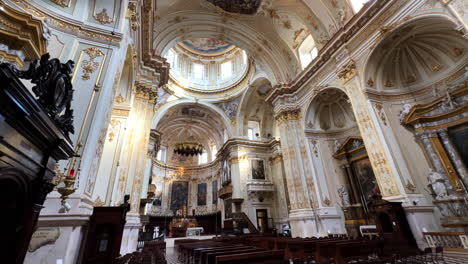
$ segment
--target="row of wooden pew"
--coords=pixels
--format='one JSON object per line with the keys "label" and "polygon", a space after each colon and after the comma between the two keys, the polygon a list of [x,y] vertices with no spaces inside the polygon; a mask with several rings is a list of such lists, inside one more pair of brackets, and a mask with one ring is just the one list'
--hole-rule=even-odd
{"label": "row of wooden pew", "polygon": [[305,263],[312,263],[323,264],[328,263],[345,264],[350,262],[367,263],[379,263],[378,259],[382,259],[382,241],[378,240],[350,240],[343,238],[312,238],[308,239],[253,236],[246,236],[242,237],[224,237],[207,240],[186,240],[178,241],[175,245],[179,253],[179,261],[185,264],[239,264],[243,263],[256,264],[260,264]]}
{"label": "row of wooden pew", "polygon": [[145,241],[142,251],[139,251],[128,254],[118,258],[113,262],[116,264],[165,264],[167,263],[165,255],[166,247],[166,243],[163,241]]}

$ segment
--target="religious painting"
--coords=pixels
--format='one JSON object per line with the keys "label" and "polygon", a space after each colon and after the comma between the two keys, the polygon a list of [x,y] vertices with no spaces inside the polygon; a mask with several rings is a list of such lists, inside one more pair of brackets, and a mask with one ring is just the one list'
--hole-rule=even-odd
{"label": "religious painting", "polygon": [[228,200],[224,200],[225,218],[226,219],[232,218],[232,199],[226,199]]}
{"label": "religious painting", "polygon": [[265,178],[265,174],[264,161],[259,159],[255,159],[251,161],[252,167],[252,179],[259,179],[264,180]]}
{"label": "religious painting", "polygon": [[223,182],[226,182],[231,180],[230,169],[230,165],[227,159],[225,161],[224,159],[223,166]]}
{"label": "religious painting", "polygon": [[206,205],[207,201],[207,183],[199,183],[197,187],[197,204],[198,206],[202,206]]}
{"label": "religious painting", "polygon": [[217,204],[218,198],[218,184],[217,180],[214,180],[212,183],[212,204]]}
{"label": "religious painting", "polygon": [[188,196],[188,182],[173,182],[172,184],[171,199],[170,209],[175,212],[178,210],[183,209],[187,206]]}
{"label": "religious painting", "polygon": [[374,194],[380,194],[380,191],[369,159],[365,158],[360,160],[353,163],[353,167],[355,171],[356,176],[362,192],[363,197],[368,201]]}

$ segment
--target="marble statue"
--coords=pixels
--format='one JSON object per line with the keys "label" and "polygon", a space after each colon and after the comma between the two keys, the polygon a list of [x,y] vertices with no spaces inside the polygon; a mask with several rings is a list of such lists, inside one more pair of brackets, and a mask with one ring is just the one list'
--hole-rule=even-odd
{"label": "marble statue", "polygon": [[435,196],[435,199],[440,200],[446,198],[448,195],[447,187],[445,183],[445,179],[444,179],[443,175],[437,172],[432,169],[431,168],[428,177],[428,186],[432,189]]}
{"label": "marble statue", "polygon": [[412,107],[413,106],[409,104],[405,104],[403,107],[402,111],[400,113],[399,118],[401,124],[406,116],[407,116],[410,111]]}
{"label": "marble statue", "polygon": [[341,198],[342,206],[347,206],[351,205],[349,194],[345,186],[340,186],[337,191],[340,198]]}

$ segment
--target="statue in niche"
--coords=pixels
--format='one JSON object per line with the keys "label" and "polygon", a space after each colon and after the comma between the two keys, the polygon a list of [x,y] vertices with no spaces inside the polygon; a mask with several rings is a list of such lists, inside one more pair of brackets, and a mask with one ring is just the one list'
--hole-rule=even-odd
{"label": "statue in niche", "polygon": [[400,113],[399,118],[401,124],[405,118],[409,113],[412,107],[413,106],[409,104],[405,104],[403,107],[402,111]]}
{"label": "statue in niche", "polygon": [[443,175],[435,171],[431,168],[429,173],[428,180],[428,187],[430,187],[433,193],[433,197],[437,200],[440,200],[445,198],[448,196],[448,192]]}
{"label": "statue in niche", "polygon": [[351,204],[350,200],[349,193],[345,186],[340,186],[337,191],[342,203],[342,206],[350,206]]}

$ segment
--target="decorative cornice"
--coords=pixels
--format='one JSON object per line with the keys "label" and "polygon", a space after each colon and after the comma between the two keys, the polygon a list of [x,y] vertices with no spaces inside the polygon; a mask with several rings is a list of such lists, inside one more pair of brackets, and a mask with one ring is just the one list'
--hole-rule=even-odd
{"label": "decorative cornice", "polygon": [[166,59],[162,57],[155,54],[152,47],[153,37],[153,27],[155,24],[154,20],[155,14],[156,5],[154,0],[144,0],[141,9],[141,19],[142,23],[141,32],[142,39],[141,43],[142,51],[142,61],[145,66],[150,68],[159,75],[159,86],[162,86],[168,83],[169,75],[169,70],[170,66]]}
{"label": "decorative cornice", "polygon": [[87,25],[82,22],[66,20],[61,18],[55,14],[47,13],[23,0],[9,0],[16,5],[21,8],[27,13],[39,19],[43,20],[47,20],[47,25],[62,32],[68,33],[75,36],[85,39],[107,44],[107,45],[111,44],[117,47],[122,39],[122,33],[118,33],[105,30]]}
{"label": "decorative cornice", "polygon": [[[8,48],[12,50],[17,50],[23,53],[25,58],[21,58],[21,56],[16,56],[17,58],[11,60],[18,60],[22,61],[23,59],[30,60],[38,59],[47,52],[46,47],[46,40],[44,36],[43,22],[33,17],[27,12],[22,12],[6,5],[5,4],[0,12],[0,38],[3,40],[4,44],[8,44]],[[12,53],[9,57],[14,56]],[[0,4],[4,3],[0,0]]]}
{"label": "decorative cornice", "polygon": [[280,122],[294,120],[299,120],[301,117],[301,110],[299,109],[291,109],[289,110],[285,110],[279,113],[275,118],[276,121],[282,123]]}

